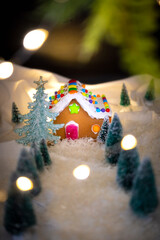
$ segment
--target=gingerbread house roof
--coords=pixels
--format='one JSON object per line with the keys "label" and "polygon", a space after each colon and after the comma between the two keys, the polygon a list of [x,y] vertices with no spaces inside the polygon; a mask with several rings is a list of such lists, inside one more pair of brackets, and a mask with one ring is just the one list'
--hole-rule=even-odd
{"label": "gingerbread house roof", "polygon": [[80,105],[88,114],[91,118],[102,119],[106,116],[112,116],[112,112],[108,102],[105,95],[100,96],[99,94],[97,95],[93,94],[85,88],[85,85],[76,80],[70,80],[68,83],[61,87],[59,91],[56,91],[54,95],[49,97],[50,102],[50,106],[51,112],[56,112],[61,113],[69,104],[73,99],[77,100],[77,101]]}

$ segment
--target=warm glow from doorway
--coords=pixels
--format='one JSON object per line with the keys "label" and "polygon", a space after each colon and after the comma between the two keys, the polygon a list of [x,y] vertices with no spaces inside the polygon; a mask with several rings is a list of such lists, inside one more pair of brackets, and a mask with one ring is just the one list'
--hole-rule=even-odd
{"label": "warm glow from doorway", "polygon": [[24,36],[23,44],[26,49],[29,50],[33,51],[39,49],[43,44],[46,40],[48,36],[48,34],[49,34],[47,30],[43,29],[35,29],[37,30],[33,30],[26,34],[25,38]]}
{"label": "warm glow from doorway", "polygon": [[73,170],[73,175],[76,179],[81,180],[87,179],[89,177],[90,173],[90,168],[86,165],[81,165],[79,166]]}
{"label": "warm glow from doorway", "polygon": [[8,61],[0,63],[0,79],[4,79],[8,78],[12,75],[14,68],[13,69],[13,64],[10,62],[6,62]]}
{"label": "warm glow from doorway", "polygon": [[137,142],[136,138],[132,135],[127,135],[122,139],[121,146],[123,150],[130,150],[136,147],[137,146]]}
{"label": "warm glow from doorway", "polygon": [[19,189],[22,191],[28,191],[32,189],[33,189],[33,184],[31,180],[29,178],[25,177],[19,177],[16,182],[16,185],[18,188]]}

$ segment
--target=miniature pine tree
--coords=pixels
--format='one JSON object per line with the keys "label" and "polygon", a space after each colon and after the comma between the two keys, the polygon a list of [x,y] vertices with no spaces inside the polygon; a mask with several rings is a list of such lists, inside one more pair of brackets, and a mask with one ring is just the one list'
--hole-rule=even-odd
{"label": "miniature pine tree", "polygon": [[124,83],[123,84],[121,94],[120,101],[120,105],[125,106],[129,106],[130,104],[130,99],[129,98],[127,89]]}
{"label": "miniature pine tree", "polygon": [[25,149],[22,149],[17,166],[17,169],[16,169],[19,175],[25,176],[29,178],[33,181],[33,186],[34,186],[32,190],[31,189],[31,194],[34,196],[38,195],[41,191],[41,185],[38,173],[37,172],[35,163],[33,158],[29,152]]}
{"label": "miniature pine tree", "polygon": [[156,187],[154,174],[151,163],[149,158],[145,158],[140,165],[137,172],[133,185],[132,193],[130,202],[130,206],[133,212],[138,216],[142,217],[146,216],[154,211],[158,205],[158,198],[157,191]]}
{"label": "miniature pine tree", "polygon": [[22,192],[14,185],[16,184],[12,184],[9,191],[7,200],[6,200],[4,212],[4,225],[7,231],[12,234],[15,235],[19,235],[25,231],[27,229],[32,226],[36,224],[36,219],[34,211],[32,205],[32,203],[30,195],[27,193]]}
{"label": "miniature pine tree", "polygon": [[117,174],[117,182],[121,188],[122,187],[125,191],[127,191],[131,190],[138,166],[139,166],[139,155],[136,147],[132,148],[134,149],[126,150],[121,149],[120,155],[118,159]]}
{"label": "miniature pine tree", "polygon": [[103,143],[105,143],[106,138],[108,133],[109,124],[109,120],[108,117],[106,118],[104,118],[104,120],[100,130],[99,134],[97,138],[97,140]]}
{"label": "miniature pine tree", "polygon": [[54,120],[55,120],[58,115],[57,113],[51,113],[49,110],[49,104],[50,103],[45,100],[47,98],[47,94],[44,93],[44,84],[48,81],[43,81],[41,76],[40,79],[41,80],[33,82],[37,84],[36,93],[33,97],[36,101],[29,103],[29,104],[28,108],[31,109],[29,113],[24,115],[23,116],[23,120],[25,120],[26,125],[21,128],[15,130],[15,132],[22,136],[22,134],[25,134],[25,136],[17,140],[17,142],[26,145],[35,142],[38,146],[40,143],[41,139],[47,139],[56,143],[60,137],[59,136],[55,136],[53,135],[56,131],[64,126],[64,124],[53,124],[53,120],[48,122],[48,117]]}
{"label": "miniature pine tree", "polygon": [[145,100],[149,101],[153,101],[155,98],[155,92],[154,79],[151,79],[151,80],[147,89],[145,96],[144,95]]}
{"label": "miniature pine tree", "polygon": [[31,146],[31,154],[32,154],[34,159],[35,159],[36,166],[39,171],[43,171],[44,167],[44,164],[42,155],[39,149],[35,143],[34,142]]}
{"label": "miniature pine tree", "polygon": [[123,131],[121,123],[117,114],[115,113],[111,124],[109,128],[107,137],[105,143],[105,156],[106,162],[108,162],[112,164],[116,164],[117,163],[120,151],[120,144],[122,139]]}
{"label": "miniature pine tree", "polygon": [[12,104],[12,122],[16,123],[20,123],[22,121],[20,112],[19,112],[18,108],[15,103],[14,101]]}
{"label": "miniature pine tree", "polygon": [[45,166],[46,165],[51,165],[52,163],[50,156],[48,152],[47,146],[45,141],[43,138],[40,143],[40,148],[43,158]]}

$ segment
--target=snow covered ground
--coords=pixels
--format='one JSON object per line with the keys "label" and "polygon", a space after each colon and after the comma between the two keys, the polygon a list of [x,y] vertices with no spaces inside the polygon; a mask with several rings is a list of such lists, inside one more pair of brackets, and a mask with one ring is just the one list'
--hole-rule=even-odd
{"label": "snow covered ground", "polygon": [[[160,218],[160,205],[152,215],[145,219],[138,219],[131,211],[128,205],[130,195],[123,192],[116,184],[116,167],[112,167],[104,163],[104,146],[87,139],[80,139],[76,141],[69,141],[64,140],[58,144],[49,148],[49,150],[53,163],[51,167],[41,174],[41,179],[43,190],[41,194],[33,200],[37,218],[37,226],[27,231],[24,236],[25,240],[35,239],[38,240],[82,240],[104,240],[160,240],[160,230],[159,226]],[[105,94],[111,106],[113,113],[117,111],[123,126],[124,134],[133,133],[138,141],[138,149],[142,160],[144,156],[150,156],[153,166],[156,178],[157,186],[160,199],[160,109],[160,84],[158,78],[155,82],[157,99],[152,106],[146,106],[143,101],[143,97],[151,77],[147,75],[106,83],[94,85],[88,85],[87,88],[98,94]],[[38,80],[40,75],[44,76],[44,80],[50,81],[46,84],[47,92],[52,93],[60,87],[67,79],[51,73],[39,70],[23,68],[15,65],[14,75],[10,79],[0,81],[0,178],[0,239],[6,240],[10,239],[10,235],[5,231],[2,224],[3,220],[3,208],[10,174],[15,169],[20,151],[23,146],[19,145],[14,141],[17,137],[13,130],[15,125],[11,123],[11,107],[12,101],[15,101],[22,114],[27,112],[27,104],[31,99],[31,95],[35,86],[33,81]],[[91,170],[91,174],[87,180],[80,181],[75,179],[72,174],[74,168],[83,163],[88,164]],[[131,99],[131,106],[126,108],[119,106],[121,88],[123,82],[125,82]]]}

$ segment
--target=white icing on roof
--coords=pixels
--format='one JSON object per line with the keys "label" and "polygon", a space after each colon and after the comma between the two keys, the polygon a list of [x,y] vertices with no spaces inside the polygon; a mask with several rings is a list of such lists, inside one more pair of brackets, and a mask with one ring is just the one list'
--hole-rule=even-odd
{"label": "white icing on roof", "polygon": [[[108,109],[109,112],[106,112],[105,107],[103,100],[103,98],[106,96],[101,97],[97,97],[94,95],[88,94],[91,93],[87,91],[79,81],[77,81],[74,83],[70,83],[70,81],[69,80],[68,84],[63,87],[56,96],[55,102],[56,101],[57,103],[52,105],[54,106],[51,108],[51,112],[56,112],[61,113],[69,104],[73,99],[77,100],[77,101],[84,110],[85,111],[86,111],[91,118],[102,119],[107,116],[112,116],[112,112],[110,107],[106,99],[107,98],[105,98]],[[94,98],[97,104],[90,103],[93,102],[90,97]],[[63,92],[62,97],[60,97],[60,91]],[[86,90],[87,92],[87,93],[85,92]],[[99,108],[99,110],[96,109]],[[74,88],[75,90],[72,89]],[[73,92],[72,94],[70,93]]]}

